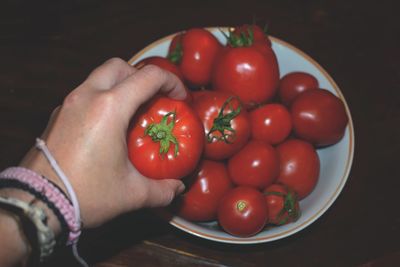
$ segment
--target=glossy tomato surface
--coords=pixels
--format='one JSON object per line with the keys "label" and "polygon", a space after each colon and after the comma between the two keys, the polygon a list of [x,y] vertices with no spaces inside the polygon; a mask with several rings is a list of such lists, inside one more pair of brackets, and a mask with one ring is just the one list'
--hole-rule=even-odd
{"label": "glossy tomato surface", "polygon": [[308,73],[302,72],[291,72],[282,77],[280,81],[279,88],[279,95],[281,100],[285,105],[289,106],[296,97],[301,93],[307,90],[314,89],[319,89],[319,83],[317,79],[312,75]]}
{"label": "glossy tomato surface", "polygon": [[308,142],[297,139],[290,139],[277,146],[280,163],[280,170],[277,182],[284,184],[293,189],[297,193],[300,200],[304,198],[312,192],[318,181],[320,170],[320,161],[317,153],[314,147]]}
{"label": "glossy tomato surface", "polygon": [[[276,59],[266,56],[265,53],[254,47],[239,47],[235,48],[227,47],[222,51],[216,60],[212,76],[212,84],[215,90],[230,93],[238,96],[244,102],[246,106],[251,107],[257,104],[263,103],[272,98],[275,94],[279,80],[279,71]],[[270,53],[274,52],[269,48]]]}
{"label": "glossy tomato surface", "polygon": [[175,100],[165,97],[157,97],[139,111],[135,117],[131,128],[128,135],[128,151],[130,160],[140,173],[150,178],[157,179],[180,179],[192,172],[195,168],[201,156],[204,146],[204,130],[201,122],[195,113],[185,102]]}
{"label": "glossy tomato surface", "polygon": [[242,148],[247,142],[250,136],[250,125],[249,116],[239,99],[229,94],[211,91],[202,93],[200,96],[195,98],[194,105],[194,109],[203,123],[205,136],[205,149],[204,156],[209,159],[218,160],[226,159]]}
{"label": "glossy tomato surface", "polygon": [[292,129],[292,121],[290,113],[288,109],[284,105],[273,103],[275,104],[267,104],[259,107],[255,109],[250,112],[251,130],[251,134],[253,139],[267,142],[271,144],[276,144],[280,143],[286,139],[289,135]]}
{"label": "glossy tomato surface", "polygon": [[197,86],[204,86],[210,83],[211,79],[211,73],[214,61],[222,46],[216,37],[206,29],[197,28],[193,28],[184,33],[181,38],[182,56],[179,65],[179,67],[185,79],[190,85]]}
{"label": "glossy tomato surface", "polygon": [[348,119],[345,107],[342,101],[336,96],[327,90],[321,89],[317,90],[309,90],[302,93],[296,98],[291,107],[291,111],[294,131],[297,136],[317,146],[325,146],[337,143],[344,135],[348,120]]}
{"label": "glossy tomato surface", "polygon": [[251,236],[256,234],[262,230],[266,224],[268,219],[267,206],[264,197],[261,192],[253,188],[240,186],[228,191],[221,200],[218,210],[218,219],[219,223],[224,230],[229,233],[236,236],[245,237]]}
{"label": "glossy tomato surface", "polygon": [[279,173],[279,159],[278,154],[274,147],[267,143],[262,141],[257,141],[253,140],[248,143],[238,152],[229,159],[228,166],[229,173],[233,182],[237,185],[254,187],[260,189],[260,190],[271,184],[276,180]]}
{"label": "glossy tomato surface", "polygon": [[207,160],[202,160],[198,169],[194,174],[186,179],[185,180],[187,184],[187,191],[177,199],[175,206],[177,214],[186,219],[192,221],[209,221],[217,219],[217,211],[220,200],[227,191],[233,187],[233,185],[229,177],[225,164],[219,162]]}
{"label": "glossy tomato surface", "polygon": [[281,225],[289,223],[295,221],[299,218],[300,214],[300,208],[297,196],[297,194],[286,186],[281,184],[273,184],[264,189],[263,194],[264,194],[268,209],[269,224]]}

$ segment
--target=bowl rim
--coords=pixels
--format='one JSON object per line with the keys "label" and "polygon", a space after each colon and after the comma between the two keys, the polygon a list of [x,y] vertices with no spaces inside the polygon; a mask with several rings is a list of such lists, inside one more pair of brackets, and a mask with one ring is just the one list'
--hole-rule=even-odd
{"label": "bowl rim", "polygon": [[[229,237],[223,237],[198,231],[191,228],[176,221],[177,216],[173,216],[164,210],[157,210],[160,216],[168,220],[170,224],[186,232],[199,237],[214,241],[233,244],[253,244],[269,242],[287,237],[300,231],[310,225],[326,212],[327,209],[332,206],[332,205],[340,194],[345,184],[349,177],[354,155],[354,148],[355,140],[353,122],[349,107],[342,93],[337,84],[324,68],[307,54],[298,48],[291,44],[278,38],[268,35],[272,43],[276,43],[293,51],[317,68],[321,73],[329,82],[332,86],[337,96],[343,101],[349,120],[347,128],[348,128],[349,140],[348,155],[345,168],[339,183],[330,197],[322,206],[322,207],[305,221],[300,224],[285,231],[272,235],[261,237],[253,236],[255,237],[242,238],[233,236]],[[128,63],[131,65],[144,54],[160,44],[170,40],[182,31],[165,36],[151,43],[145,47],[129,59]],[[211,32],[219,31],[221,30],[226,32],[233,27],[204,27]]]}

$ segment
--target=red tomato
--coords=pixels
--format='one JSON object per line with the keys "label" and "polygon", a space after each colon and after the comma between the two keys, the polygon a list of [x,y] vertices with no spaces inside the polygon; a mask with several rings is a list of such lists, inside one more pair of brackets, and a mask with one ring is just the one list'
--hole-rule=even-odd
{"label": "red tomato", "polygon": [[273,46],[267,35],[262,28],[257,25],[253,24],[251,25],[245,24],[237,27],[233,30],[232,34],[236,37],[233,37],[237,39],[242,37],[243,38],[251,38],[251,34],[254,38],[252,39],[253,43],[258,42],[262,42],[269,46],[269,47]]}
{"label": "red tomato", "polygon": [[245,237],[251,236],[256,234],[262,230],[266,224],[268,219],[267,206],[263,195],[257,190],[250,187],[242,187],[240,186],[228,191],[221,200],[218,210],[218,219],[219,223],[224,230],[229,233],[236,236]]}
{"label": "red tomato", "polygon": [[204,130],[201,122],[195,113],[185,102],[175,100],[165,97],[157,97],[135,115],[133,126],[129,131],[128,140],[128,151],[129,157],[132,163],[141,174],[150,178],[157,179],[180,179],[192,172],[195,168],[203,150],[204,144]]}
{"label": "red tomato", "polygon": [[205,29],[197,28],[189,30],[183,34],[181,41],[182,53],[182,57],[179,64],[180,69],[185,79],[190,85],[197,86],[203,86],[209,84],[211,80],[211,73],[215,58],[222,46],[214,35]]}
{"label": "red tomato", "polygon": [[178,199],[176,207],[178,215],[190,221],[209,221],[217,219],[217,213],[218,205],[225,192],[226,192],[233,187],[231,180],[230,180],[226,166],[222,163],[206,160],[205,160],[200,163],[199,170],[195,174],[188,179],[189,184],[187,192],[182,195]]}
{"label": "red tomato", "polygon": [[337,143],[344,135],[348,120],[345,107],[343,101],[327,90],[322,89],[318,90],[308,90],[299,95],[292,104],[291,111],[294,131],[297,136],[312,143],[317,146],[325,146]]}
{"label": "red tomato", "polygon": [[268,209],[269,219],[269,223],[277,225],[283,225],[295,221],[299,218],[300,214],[300,209],[299,204],[296,193],[288,188],[288,187],[281,184],[272,184],[263,191],[267,205]]}
{"label": "red tomato", "polygon": [[277,144],[281,142],[287,138],[291,131],[292,127],[291,116],[289,112],[286,107],[280,104],[266,104],[268,105],[261,106],[255,109],[250,112],[251,132],[253,139],[267,142],[271,144]]}
{"label": "red tomato", "polygon": [[275,148],[265,142],[253,140],[248,143],[237,153],[230,158],[228,164],[228,169],[231,178],[235,184],[243,186],[251,186],[259,189],[263,189],[267,186],[271,184],[276,180],[279,173],[279,158]]}
{"label": "red tomato", "polygon": [[242,106],[238,99],[227,94],[211,91],[207,93],[204,93],[194,101],[194,109],[203,123],[205,134],[205,151],[204,156],[209,159],[219,160],[228,158],[243,147],[247,142],[250,135],[250,123],[248,113]]}
{"label": "red tomato", "polygon": [[145,58],[140,61],[134,65],[135,67],[139,69],[146,65],[155,65],[174,74],[183,81],[183,76],[179,68],[167,59],[162,57],[157,56],[153,56],[151,57]]}
{"label": "red tomato", "polygon": [[[279,80],[279,71],[277,62],[272,49],[266,50],[267,52],[263,52],[259,49],[253,46],[247,47],[225,47],[215,61],[212,77],[212,83],[214,90],[226,92],[236,95],[245,103],[247,107],[251,107],[257,104],[263,103],[271,99],[275,94]],[[265,54],[270,52],[270,57]]]}
{"label": "red tomato", "polygon": [[304,91],[312,89],[318,89],[319,85],[318,81],[315,77],[310,74],[302,72],[291,72],[282,77],[279,86],[279,95],[282,102],[286,105],[290,105],[297,95]]}
{"label": "red tomato", "polygon": [[277,147],[277,151],[280,159],[280,172],[277,181],[279,183],[285,184],[291,188],[297,193],[300,200],[304,198],[311,193],[318,181],[320,169],[320,163],[318,155],[313,146],[308,142],[296,139],[292,139],[284,142]]}

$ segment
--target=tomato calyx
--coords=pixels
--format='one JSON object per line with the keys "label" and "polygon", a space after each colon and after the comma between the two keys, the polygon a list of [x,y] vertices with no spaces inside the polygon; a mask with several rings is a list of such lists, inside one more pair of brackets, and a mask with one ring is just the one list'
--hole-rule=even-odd
{"label": "tomato calyx", "polygon": [[[241,104],[235,110],[232,105],[232,100],[237,97],[229,97],[224,103],[221,108],[218,115],[214,120],[211,128],[207,134],[207,139],[210,144],[215,138],[218,141],[223,141],[226,143],[233,143],[227,139],[230,137],[234,139],[236,132],[231,125],[231,121],[240,114],[241,110]],[[230,111],[226,114],[224,114],[225,108],[229,105]],[[222,136],[216,136],[212,134],[217,131]],[[229,133],[224,132],[229,130]]]}
{"label": "tomato calyx", "polygon": [[239,212],[243,212],[246,208],[247,207],[247,203],[245,201],[241,200],[236,203],[236,207]]}
{"label": "tomato calyx", "polygon": [[[290,190],[289,190],[287,194],[280,192],[273,191],[264,193],[265,196],[272,195],[279,196],[284,198],[284,203],[282,208],[276,217],[281,218],[279,222],[278,221],[278,225],[283,225],[287,223],[292,221],[296,221],[300,216],[301,214],[300,210],[297,205],[297,195],[294,191]],[[284,216],[285,214],[286,212],[289,216]]]}
{"label": "tomato calyx", "polygon": [[[175,145],[174,151],[174,156],[176,157],[178,153],[179,149],[179,144],[176,138],[172,133],[173,129],[175,125],[176,112],[169,112],[165,115],[164,115],[160,123],[151,123],[145,130],[144,134],[150,136],[154,142],[160,142],[160,147],[159,154],[162,155],[166,154],[169,150],[171,142]],[[168,123],[168,118],[172,115],[172,119],[170,123]]]}
{"label": "tomato calyx", "polygon": [[234,31],[229,31],[229,34],[226,34],[224,31],[220,30],[220,31],[224,36],[227,40],[227,42],[229,46],[234,48],[241,47],[248,47],[254,44],[254,35],[253,31],[250,26],[247,30],[247,34],[243,31],[238,34],[233,32]]}
{"label": "tomato calyx", "polygon": [[182,45],[180,41],[179,40],[176,44],[175,48],[168,54],[167,59],[171,62],[175,64],[179,64],[181,62],[183,55],[183,50]]}

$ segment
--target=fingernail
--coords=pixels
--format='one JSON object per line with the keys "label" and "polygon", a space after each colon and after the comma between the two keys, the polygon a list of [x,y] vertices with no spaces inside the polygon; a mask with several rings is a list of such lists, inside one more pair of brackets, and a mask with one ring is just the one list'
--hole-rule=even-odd
{"label": "fingernail", "polygon": [[177,195],[181,194],[185,190],[185,186],[181,181],[181,183],[177,189],[176,194]]}

